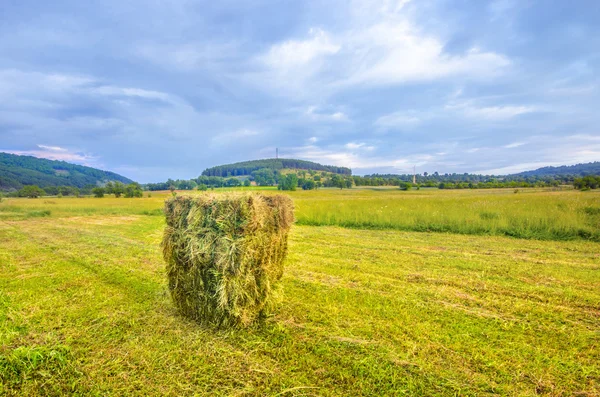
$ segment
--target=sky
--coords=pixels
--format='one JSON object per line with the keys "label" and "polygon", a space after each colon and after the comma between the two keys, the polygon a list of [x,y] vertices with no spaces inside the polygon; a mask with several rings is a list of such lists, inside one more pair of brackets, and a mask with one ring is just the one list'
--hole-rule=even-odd
{"label": "sky", "polygon": [[62,160],[110,170],[144,183],[196,177],[207,167],[239,161],[274,157],[276,147],[281,157],[303,159],[352,168],[354,174],[427,172],[504,174],[542,167],[600,160],[600,1],[596,0],[412,0],[276,1],[108,0],[0,0],[0,151]]}

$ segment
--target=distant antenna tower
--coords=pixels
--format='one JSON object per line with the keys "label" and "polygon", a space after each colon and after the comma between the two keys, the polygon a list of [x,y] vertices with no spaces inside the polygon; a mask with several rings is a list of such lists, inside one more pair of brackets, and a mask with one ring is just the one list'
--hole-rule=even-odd
{"label": "distant antenna tower", "polygon": [[278,159],[278,148],[276,148],[276,159]]}
{"label": "distant antenna tower", "polygon": [[413,184],[417,185],[416,184],[416,166],[413,166]]}

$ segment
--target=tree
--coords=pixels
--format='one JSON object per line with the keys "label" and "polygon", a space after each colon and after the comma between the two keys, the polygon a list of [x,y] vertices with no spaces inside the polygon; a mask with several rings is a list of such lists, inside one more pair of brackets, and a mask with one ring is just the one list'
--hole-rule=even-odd
{"label": "tree", "polygon": [[143,193],[141,188],[139,184],[134,182],[134,183],[129,184],[125,187],[124,192],[125,197],[127,198],[142,197]]}
{"label": "tree", "polygon": [[122,183],[117,181],[117,182],[114,183],[113,192],[113,193],[117,198],[121,196],[124,192],[125,194],[125,185]]}
{"label": "tree", "polygon": [[27,185],[29,186],[25,186],[18,192],[18,196],[21,197],[37,198],[44,195],[45,191],[36,185]]}
{"label": "tree", "polygon": [[100,198],[104,197],[104,196],[106,189],[101,187],[96,187],[92,189],[92,192],[96,198]]}
{"label": "tree", "polygon": [[331,185],[334,187],[338,187],[341,189],[342,189],[347,186],[346,185],[345,181],[340,175],[336,174],[334,174],[331,179]]}
{"label": "tree", "polygon": [[304,181],[301,186],[303,190],[311,190],[316,189],[316,183],[314,180],[308,179],[309,180],[304,180]]}
{"label": "tree", "polygon": [[197,186],[197,190],[202,191],[206,191],[208,188],[209,187],[205,184],[202,183]]}
{"label": "tree", "polygon": [[412,184],[408,182],[401,182],[399,188],[400,186],[400,190],[406,191],[411,190],[412,186]]}
{"label": "tree", "polygon": [[244,180],[244,186],[247,187],[251,186],[251,183],[249,179],[245,179],[247,180]]}
{"label": "tree", "polygon": [[282,178],[281,179],[277,189],[282,190],[284,190],[295,191],[298,185],[298,177],[294,174],[289,174]]}
{"label": "tree", "polygon": [[233,177],[226,180],[226,185],[230,187],[236,187],[241,185],[241,183],[239,179]]}

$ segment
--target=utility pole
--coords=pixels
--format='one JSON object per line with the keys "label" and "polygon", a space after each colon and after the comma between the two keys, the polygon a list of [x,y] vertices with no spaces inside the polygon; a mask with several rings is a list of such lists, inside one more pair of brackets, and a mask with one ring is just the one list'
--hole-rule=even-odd
{"label": "utility pole", "polygon": [[278,148],[276,148],[276,159],[278,159]]}
{"label": "utility pole", "polygon": [[413,166],[413,185],[416,185],[416,166]]}

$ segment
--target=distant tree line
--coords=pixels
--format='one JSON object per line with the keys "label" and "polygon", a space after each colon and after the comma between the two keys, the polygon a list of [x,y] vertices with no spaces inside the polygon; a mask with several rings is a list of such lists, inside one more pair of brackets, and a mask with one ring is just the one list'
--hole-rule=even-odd
{"label": "distant tree line", "polygon": [[[576,178],[574,175],[564,175],[548,176],[544,175],[536,176],[525,176],[515,175],[501,176],[470,174],[442,174],[436,173],[430,174],[426,173],[416,175],[416,180],[418,185],[425,187],[458,188],[480,188],[503,187],[521,187],[554,186],[572,184]],[[402,182],[412,182],[413,178],[413,174],[374,174],[363,176],[353,176],[354,182],[356,186],[400,186]]]}
{"label": "distant tree line", "polygon": [[293,159],[267,159],[263,160],[257,160],[224,165],[208,168],[202,172],[202,176],[211,176],[226,177],[250,175],[255,171],[262,169],[268,169],[275,171],[286,169],[298,169],[318,171],[323,171],[345,175],[351,175],[351,169],[343,167],[324,165],[309,161]]}
{"label": "distant tree line", "polygon": [[41,188],[36,185],[28,185],[23,187],[17,191],[11,192],[6,195],[9,197],[25,197],[34,198],[44,196],[55,196],[59,197],[68,196],[78,197],[82,196],[93,195],[97,197],[104,197],[105,194],[113,194],[117,197],[142,197],[143,193],[141,185],[135,182],[126,185],[118,181],[114,182],[109,182],[104,186],[100,186],[88,185],[80,189],[72,186],[48,186]]}

